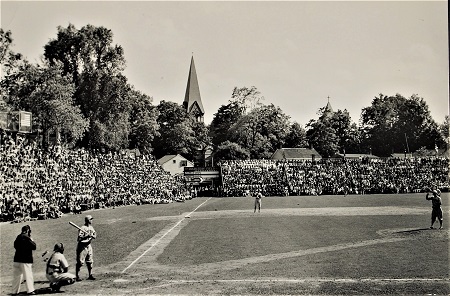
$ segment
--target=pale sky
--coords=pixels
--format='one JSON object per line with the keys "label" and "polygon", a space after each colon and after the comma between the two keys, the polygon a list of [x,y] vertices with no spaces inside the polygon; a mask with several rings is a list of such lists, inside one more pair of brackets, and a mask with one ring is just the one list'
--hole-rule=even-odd
{"label": "pale sky", "polygon": [[436,122],[441,123],[449,112],[449,55],[447,1],[408,1],[392,2],[344,1],[287,1],[176,2],[130,1],[1,1],[1,28],[11,30],[14,43],[12,50],[23,54],[30,62],[38,62],[49,40],[56,38],[57,26],[67,27],[71,22],[78,29],[88,24],[110,28],[114,35],[113,43],[123,46],[127,66],[124,74],[136,89],[154,98],[155,106],[161,100],[183,103],[191,57],[193,52],[205,115],[205,123],[209,124],[220,106],[228,103],[234,87],[256,87],[264,98],[264,103],[278,106],[295,121],[304,126],[311,119],[317,119],[317,110],[326,105],[328,95],[334,111],[347,109],[354,122],[358,122],[362,108],[370,106],[373,98],[379,94],[392,95],[399,93],[407,98],[416,93],[425,99]]}

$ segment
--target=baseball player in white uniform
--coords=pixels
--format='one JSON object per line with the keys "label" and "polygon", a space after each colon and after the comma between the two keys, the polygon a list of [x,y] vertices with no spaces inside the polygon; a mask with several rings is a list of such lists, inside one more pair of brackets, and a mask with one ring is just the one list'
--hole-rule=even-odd
{"label": "baseball player in white uniform", "polygon": [[255,201],[254,210],[254,214],[258,208],[258,212],[260,212],[261,208],[261,201],[263,196],[261,192],[259,191],[258,191],[255,196]]}
{"label": "baseball player in white uniform", "polygon": [[64,247],[62,243],[57,243],[54,247],[54,252],[47,262],[46,271],[46,277],[50,282],[50,286],[53,292],[59,292],[61,286],[70,285],[74,283],[76,276],[68,272],[69,264],[67,260],[63,254],[64,252]]}
{"label": "baseball player in white uniform", "polygon": [[96,239],[96,233],[92,225],[92,221],[93,219],[91,215],[87,215],[85,218],[85,223],[79,231],[77,241],[78,241],[76,253],[76,281],[81,281],[79,274],[81,267],[85,262],[89,274],[88,279],[91,280],[95,280],[95,279],[92,273],[93,263],[93,250],[91,244],[92,239]]}

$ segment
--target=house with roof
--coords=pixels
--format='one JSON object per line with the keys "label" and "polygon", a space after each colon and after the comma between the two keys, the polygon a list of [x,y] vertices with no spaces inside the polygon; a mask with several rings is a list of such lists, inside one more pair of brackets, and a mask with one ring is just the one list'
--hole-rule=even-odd
{"label": "house with roof", "polygon": [[188,160],[184,157],[178,154],[176,155],[168,155],[164,156],[158,160],[157,161],[160,166],[166,171],[170,173],[171,175],[175,175],[184,174],[184,168],[187,167],[194,167],[194,163]]}
{"label": "house with roof", "polygon": [[322,159],[321,155],[313,148],[281,148],[279,149],[278,149],[272,154],[271,159],[278,160],[317,160]]}

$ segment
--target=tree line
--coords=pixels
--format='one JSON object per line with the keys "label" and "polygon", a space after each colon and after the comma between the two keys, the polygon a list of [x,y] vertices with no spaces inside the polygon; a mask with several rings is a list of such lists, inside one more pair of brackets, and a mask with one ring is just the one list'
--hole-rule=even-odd
{"label": "tree line", "polygon": [[213,146],[214,159],[252,159],[269,158],[277,148],[313,147],[324,157],[331,157],[337,153],[372,153],[379,156],[387,156],[394,152],[412,152],[422,149],[447,148],[449,133],[449,116],[440,124],[435,122],[424,99],[414,94],[409,99],[399,94],[388,96],[379,93],[373,100],[371,106],[363,108],[358,125],[353,122],[347,110],[332,111],[325,107],[318,110],[318,118],[310,120],[304,127],[288,116],[278,107],[272,104],[264,104],[264,98],[255,86],[247,87],[235,87],[228,102],[220,106],[209,125],[197,121],[185,111],[181,104],[169,101],[162,101],[157,105],[153,104],[153,98],[134,88],[123,73],[126,66],[125,52],[121,46],[113,43],[113,32],[107,28],[88,25],[78,29],[70,23],[67,27],[58,27],[56,36],[45,45],[42,61],[32,64],[19,53],[14,52],[12,33],[0,28],[0,59],[2,70],[0,85],[0,111],[26,110],[33,113],[33,127],[42,132],[44,147],[49,145],[51,135],[58,144],[74,147],[82,147],[104,151],[117,151],[137,148],[142,154],[151,154],[158,158],[168,154],[180,154],[192,160],[198,152]]}

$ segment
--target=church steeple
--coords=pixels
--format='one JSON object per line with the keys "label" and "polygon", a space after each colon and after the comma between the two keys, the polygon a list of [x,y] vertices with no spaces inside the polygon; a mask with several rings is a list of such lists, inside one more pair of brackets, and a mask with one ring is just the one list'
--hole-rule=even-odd
{"label": "church steeple", "polygon": [[333,108],[332,109],[329,99],[330,101],[330,97],[329,96],[327,97],[328,101],[327,104],[324,109],[323,112],[322,117],[331,117],[333,114],[334,113]]}
{"label": "church steeple", "polygon": [[197,76],[193,57],[192,55],[189,73],[186,90],[183,106],[188,113],[193,115],[198,121],[203,122],[204,110],[201,99],[200,93]]}
{"label": "church steeple", "polygon": [[330,98],[328,95],[327,100],[328,98],[328,102],[325,108],[324,113],[327,112],[333,113],[334,112],[331,106],[330,102]]}

